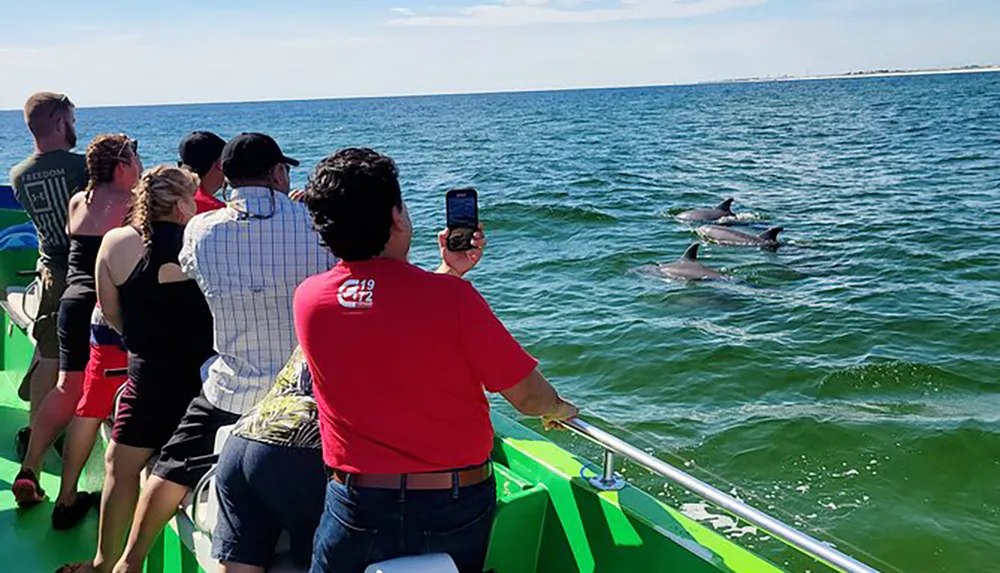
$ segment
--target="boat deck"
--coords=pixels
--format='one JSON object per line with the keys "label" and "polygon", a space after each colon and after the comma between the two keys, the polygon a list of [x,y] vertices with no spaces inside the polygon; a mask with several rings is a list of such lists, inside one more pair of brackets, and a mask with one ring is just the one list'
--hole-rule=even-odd
{"label": "boat deck", "polygon": [[11,372],[0,372],[0,546],[3,552],[1,570],[21,573],[50,572],[68,562],[82,561],[93,557],[96,545],[98,519],[96,512],[92,512],[81,526],[69,531],[54,531],[50,521],[55,495],[58,491],[60,466],[58,457],[50,451],[45,462],[45,472],[41,477],[42,486],[51,497],[43,503],[27,510],[19,509],[10,490],[12,481],[19,469],[13,437],[17,431],[28,423],[28,405],[17,397],[16,390],[20,380],[14,380]]}

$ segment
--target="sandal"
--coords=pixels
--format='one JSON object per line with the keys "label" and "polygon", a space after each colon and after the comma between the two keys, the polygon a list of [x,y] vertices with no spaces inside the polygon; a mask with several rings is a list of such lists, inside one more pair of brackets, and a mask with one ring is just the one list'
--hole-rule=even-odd
{"label": "sandal", "polygon": [[58,504],[54,507],[51,518],[53,530],[66,530],[71,529],[78,525],[87,515],[91,509],[97,507],[100,502],[100,495],[96,493],[86,492],[79,492],[76,497],[75,501],[71,504]]}
{"label": "sandal", "polygon": [[42,502],[45,498],[45,492],[41,487],[37,477],[33,471],[28,469],[22,469],[17,475],[12,486],[12,491],[19,507],[24,508],[32,507]]}
{"label": "sandal", "polygon": [[91,562],[82,562],[84,563],[68,564],[64,565],[57,569],[55,573],[87,573],[96,572],[96,570]]}

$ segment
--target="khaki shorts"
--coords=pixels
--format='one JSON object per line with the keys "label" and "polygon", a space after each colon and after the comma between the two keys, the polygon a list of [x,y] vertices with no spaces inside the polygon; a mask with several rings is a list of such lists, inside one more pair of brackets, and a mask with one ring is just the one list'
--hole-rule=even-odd
{"label": "khaki shorts", "polygon": [[39,355],[45,359],[59,359],[59,344],[57,324],[57,317],[61,298],[66,285],[66,272],[41,266],[40,277],[41,293],[37,315],[32,326],[31,335],[35,340]]}

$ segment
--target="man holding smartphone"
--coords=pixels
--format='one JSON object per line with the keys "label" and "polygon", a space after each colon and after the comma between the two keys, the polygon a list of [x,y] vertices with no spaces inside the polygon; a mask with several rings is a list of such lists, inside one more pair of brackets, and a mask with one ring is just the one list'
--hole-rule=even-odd
{"label": "man holding smartphone", "polygon": [[309,278],[297,289],[294,302],[295,329],[312,376],[319,417],[324,462],[330,475],[324,513],[314,543],[312,573],[360,573],[372,562],[425,553],[448,553],[462,572],[482,572],[496,503],[496,487],[489,458],[494,438],[485,391],[500,393],[524,414],[543,417],[547,424],[575,416],[578,410],[560,397],[537,369],[537,361],[521,348],[470,283],[459,279],[480,261],[485,240],[477,231],[468,250],[452,251],[447,248],[448,230],[438,235],[443,261],[437,273],[426,272],[407,262],[413,232],[393,160],[368,149],[345,149],[318,163],[303,196],[324,243],[341,262],[327,272]]}

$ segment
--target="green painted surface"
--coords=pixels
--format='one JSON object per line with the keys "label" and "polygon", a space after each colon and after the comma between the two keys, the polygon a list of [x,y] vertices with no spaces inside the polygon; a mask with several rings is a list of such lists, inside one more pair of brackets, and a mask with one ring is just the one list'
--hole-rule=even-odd
{"label": "green painted surface", "polygon": [[[13,439],[14,433],[28,422],[27,405],[16,398],[15,389],[5,381],[0,386],[0,551],[3,555],[0,570],[21,573],[51,572],[64,563],[78,561],[92,557],[96,546],[96,515],[91,515],[83,526],[67,532],[56,532],[50,528],[51,502],[47,502],[26,511],[18,510],[9,487],[20,467],[15,456]],[[46,462],[46,472],[41,477],[42,487],[54,494],[58,487],[58,476],[51,472],[58,472],[58,466],[54,456],[50,455]]]}
{"label": "green painted surface", "polygon": [[[527,529],[505,539],[494,536],[491,558],[511,545],[522,552],[532,545],[538,548],[535,571],[598,572],[670,571],[699,572],[724,571],[738,573],[779,573],[781,569],[688,518],[642,491],[630,486],[618,492],[598,493],[580,476],[585,467],[579,458],[514,421],[498,414],[493,421],[500,438],[494,452],[494,459],[526,482],[545,489],[549,499],[542,525],[540,541],[533,545]],[[502,525],[505,516],[501,511],[496,524]]]}
{"label": "green painted surface", "polygon": [[[19,400],[16,395],[16,387],[30,358],[32,350],[31,344],[20,330],[10,327],[9,319],[4,315],[4,333],[3,340],[5,367],[9,365],[13,370],[4,370],[0,379],[0,556],[0,571],[14,573],[50,573],[63,564],[87,560],[93,557],[96,546],[98,520],[96,512],[92,512],[79,528],[63,532],[53,530],[49,524],[53,504],[51,499],[29,510],[18,510],[10,489],[11,484],[19,469],[15,451],[13,437],[17,430],[28,423],[28,404]],[[200,569],[190,552],[186,550],[173,530],[168,527],[150,560],[152,566],[147,565],[147,573],[201,573]],[[60,465],[58,456],[50,452],[45,460],[45,470],[41,477],[42,486],[52,498],[58,490]],[[90,481],[84,476],[83,482]]]}

